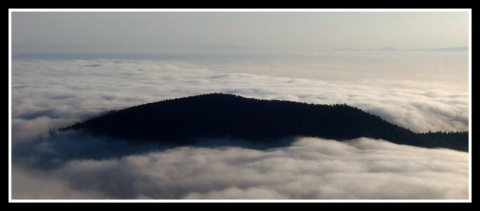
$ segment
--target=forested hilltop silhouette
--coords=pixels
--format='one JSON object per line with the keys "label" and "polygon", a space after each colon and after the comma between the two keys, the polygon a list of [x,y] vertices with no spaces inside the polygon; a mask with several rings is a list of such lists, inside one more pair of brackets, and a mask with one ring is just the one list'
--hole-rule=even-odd
{"label": "forested hilltop silhouette", "polygon": [[283,138],[298,136],[317,137],[342,141],[362,137],[387,140],[394,143],[431,148],[441,147],[464,151],[468,151],[468,132],[455,132],[415,133],[407,129],[388,122],[375,115],[347,105],[320,105],[286,101],[252,99],[234,95],[214,93],[168,100],[140,105],[117,111],[113,111],[74,125],[60,129],[63,130],[84,130],[96,135],[103,135],[135,141],[145,140],[156,141],[178,145],[186,145],[194,143],[199,138],[236,138],[258,143],[265,143],[274,142]]}

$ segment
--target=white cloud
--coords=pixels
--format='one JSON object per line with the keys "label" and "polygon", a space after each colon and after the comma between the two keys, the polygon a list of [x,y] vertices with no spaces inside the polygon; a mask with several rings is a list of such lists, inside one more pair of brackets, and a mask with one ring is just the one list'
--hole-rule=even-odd
{"label": "white cloud", "polygon": [[[300,138],[291,147],[273,148],[265,151],[234,147],[184,147],[107,159],[71,159],[56,167],[44,169],[37,165],[37,170],[14,168],[13,182],[14,188],[14,198],[77,198],[92,197],[120,199],[125,198],[174,199],[468,199],[468,153],[444,149],[428,149],[398,145],[382,141],[363,138],[345,142],[341,142],[312,138]],[[34,178],[28,175],[41,175]],[[73,194],[62,194],[69,191]]]}
{"label": "white cloud", "polygon": [[[230,64],[221,67],[229,68],[220,73],[217,66],[210,69],[211,65],[166,61],[102,60],[17,60],[13,62],[12,75],[12,112],[14,119],[15,134],[19,136],[39,131],[30,127],[24,128],[21,124],[23,117],[46,117],[54,120],[53,126],[67,125],[107,110],[121,108],[160,100],[214,92],[221,92],[237,94],[248,97],[298,101],[323,104],[346,103],[378,115],[392,122],[416,131],[468,131],[468,94],[460,91],[451,91],[448,86],[442,89],[440,84],[426,85],[421,82],[410,82],[405,85],[397,84],[402,80],[386,84],[383,79],[370,80],[370,84],[354,83],[347,84],[336,81],[281,77],[234,72],[239,68],[231,68]],[[254,72],[255,66],[249,65],[244,72]],[[285,62],[285,66],[290,67],[292,72],[296,70],[292,63]],[[374,72],[367,75],[373,76]]]}
{"label": "white cloud", "polygon": [[189,199],[284,199],[288,198],[287,196],[280,194],[274,190],[264,187],[256,187],[248,188],[244,190],[234,187],[230,187],[225,189],[217,191],[212,191],[205,194],[198,193],[194,192],[195,193],[190,193],[184,198]]}
{"label": "white cloud", "polygon": [[[468,130],[468,94],[460,89],[449,89],[456,86],[443,86],[438,80],[418,82],[407,79],[392,82],[384,78],[344,82],[331,79],[344,73],[332,73],[322,81],[317,77],[287,77],[289,71],[305,68],[309,70],[320,68],[320,64],[276,63],[272,67],[251,63],[235,66],[228,64],[216,66],[209,62],[190,63],[178,61],[167,61],[99,60],[14,60],[12,65],[12,92],[13,198],[123,198],[182,199],[226,198],[245,199],[253,198],[274,199],[466,199],[468,195],[468,153],[442,149],[426,149],[376,141],[362,138],[345,143],[311,138],[302,138],[291,146],[263,151],[250,148],[229,147],[185,147],[170,149],[154,144],[140,144],[77,133],[64,133],[49,138],[45,133],[52,127],[62,127],[111,109],[118,109],[150,102],[199,94],[218,92],[238,94],[247,97],[298,101],[321,104],[346,103],[378,115],[387,120],[416,131],[441,130],[447,131]],[[283,76],[272,76],[269,71],[278,67]],[[364,72],[370,77],[376,73]],[[328,75],[328,71],[322,70],[322,74]],[[216,142],[211,140],[205,146]],[[43,138],[37,135],[43,132]]]}
{"label": "white cloud", "polygon": [[61,198],[84,199],[91,199],[104,198],[105,196],[97,192],[93,191],[82,191],[76,190],[71,187],[64,181],[59,178],[52,177],[48,172],[43,172],[38,170],[34,170],[30,169],[27,172],[25,169],[14,167],[12,171],[12,177],[14,178],[12,181],[12,185],[14,188],[12,190],[12,199],[57,199]]}

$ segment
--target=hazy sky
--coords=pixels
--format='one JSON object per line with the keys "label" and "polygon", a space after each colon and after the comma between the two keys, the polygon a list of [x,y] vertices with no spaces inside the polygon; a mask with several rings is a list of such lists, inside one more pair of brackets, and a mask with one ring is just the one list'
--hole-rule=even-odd
{"label": "hazy sky", "polygon": [[12,12],[12,41],[14,50],[26,50],[39,49],[48,50],[71,49],[91,51],[114,49],[122,51],[163,48],[191,48],[196,46],[209,47],[216,45],[246,47],[244,48],[295,51],[341,48],[375,48],[392,47],[402,49],[431,48],[443,48],[457,46],[468,46],[469,27],[469,12],[465,11],[431,12],[240,12],[47,12]]}

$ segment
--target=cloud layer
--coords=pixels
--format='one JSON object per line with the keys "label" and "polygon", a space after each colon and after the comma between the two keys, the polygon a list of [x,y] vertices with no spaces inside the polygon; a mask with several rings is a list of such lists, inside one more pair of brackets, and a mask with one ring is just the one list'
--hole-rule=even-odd
{"label": "cloud layer", "polygon": [[[343,143],[335,141],[311,138],[299,138],[293,145],[283,148],[274,148],[265,151],[234,147],[209,148],[205,147],[183,147],[107,159],[81,159],[49,160],[61,165],[47,168],[30,161],[29,165],[19,162],[13,170],[13,198],[43,198],[52,199],[61,198],[158,199],[466,199],[468,195],[468,154],[446,149],[426,149],[408,146],[397,145],[387,142],[362,138]],[[59,153],[54,148],[55,143],[43,142],[43,155]],[[101,140],[96,141],[91,148],[107,149],[108,145],[102,145]]]}
{"label": "cloud layer", "polygon": [[[12,192],[13,199],[54,199],[58,198],[89,199],[128,199],[132,198],[163,199],[468,199],[468,153],[442,149],[425,149],[362,138],[343,143],[329,140],[299,137],[291,146],[263,150],[229,146],[205,147],[222,140],[206,140],[198,146],[174,148],[153,144],[137,144],[79,133],[62,133],[52,137],[47,135],[48,129],[66,126],[106,111],[160,100],[214,92],[222,92],[257,98],[287,100],[323,104],[346,103],[378,115],[389,121],[419,132],[443,130],[447,131],[468,130],[468,94],[450,85],[443,87],[439,80],[415,81],[407,78],[395,81],[380,77],[376,80],[342,82],[331,79],[320,80],[316,77],[288,77],[284,74],[273,74],[262,64],[228,64],[217,66],[207,62],[190,63],[179,61],[108,60],[97,59],[93,60],[14,60],[12,68],[12,143],[13,147]],[[311,64],[302,66],[291,62],[276,65],[287,69],[306,68]],[[341,77],[344,72],[331,72],[330,78]],[[379,73],[365,72],[369,77]],[[249,146],[240,140],[238,145]]]}
{"label": "cloud layer", "polygon": [[[12,123],[14,136],[20,137],[27,134],[38,133],[52,127],[64,126],[111,109],[118,109],[130,106],[167,99],[207,93],[218,92],[237,94],[248,97],[297,101],[322,104],[346,103],[378,115],[387,120],[418,132],[437,131],[463,131],[468,130],[468,93],[452,90],[450,86],[443,87],[437,82],[402,80],[389,80],[384,79],[372,80],[368,84],[351,82],[347,83],[335,81],[270,76],[236,72],[239,67],[228,69],[229,65],[224,66],[223,73],[213,66],[170,61],[99,60],[20,60],[13,63],[12,74]],[[252,72],[255,66],[245,66],[245,72]],[[294,64],[286,62],[284,66],[290,66],[294,72]],[[375,73],[366,73],[369,78],[374,78]],[[263,65],[258,65],[259,70]]]}

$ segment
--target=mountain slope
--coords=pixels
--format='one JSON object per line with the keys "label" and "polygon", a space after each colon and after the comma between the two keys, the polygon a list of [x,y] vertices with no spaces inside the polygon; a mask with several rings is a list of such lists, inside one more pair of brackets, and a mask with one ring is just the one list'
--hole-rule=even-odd
{"label": "mountain slope", "polygon": [[84,130],[94,134],[104,135],[131,140],[144,140],[159,141],[181,145],[194,143],[198,138],[238,138],[258,142],[272,142],[284,137],[301,136],[308,136],[339,140],[344,140],[363,137],[388,140],[394,143],[425,147],[442,147],[465,151],[468,151],[468,132],[452,133],[440,133],[418,134],[385,121],[379,117],[347,105],[318,105],[285,101],[252,99],[226,94],[206,94],[201,95],[146,104],[108,113],[62,129]]}

